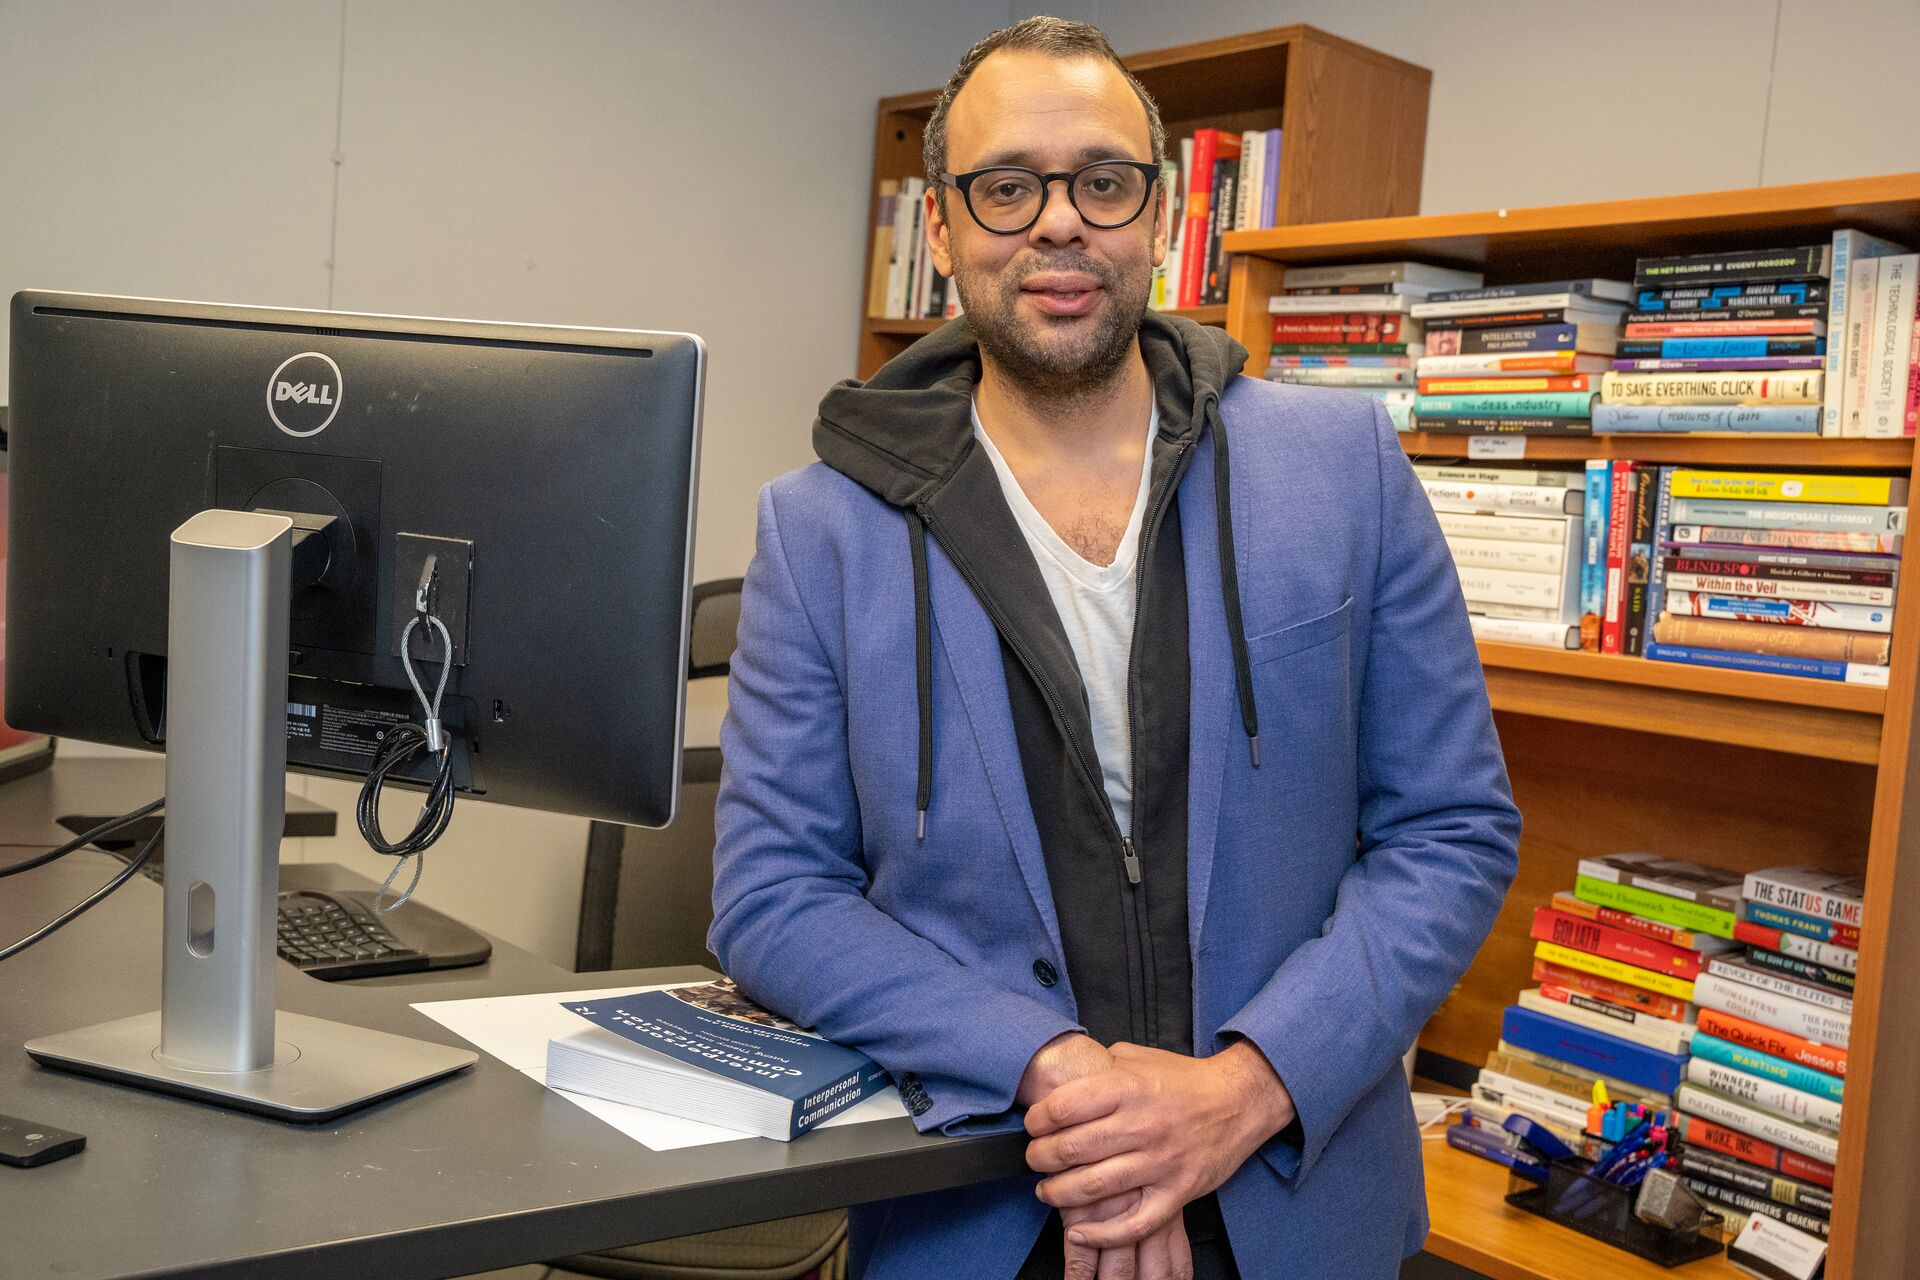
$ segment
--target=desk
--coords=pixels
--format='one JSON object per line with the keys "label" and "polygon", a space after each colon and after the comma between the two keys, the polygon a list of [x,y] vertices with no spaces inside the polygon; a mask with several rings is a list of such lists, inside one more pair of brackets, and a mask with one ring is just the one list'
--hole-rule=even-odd
{"label": "desk", "polygon": [[[354,1280],[444,1277],[1024,1173],[1024,1135],[961,1140],[919,1136],[906,1118],[816,1131],[791,1145],[756,1139],[654,1154],[495,1060],[322,1127],[297,1126],[40,1068],[18,1047],[35,1037],[158,1007],[161,886],[139,877],[53,937],[0,966],[0,1109],[87,1135],[84,1153],[37,1169],[0,1168],[0,1274],[80,1280],[127,1276]],[[693,967],[574,975],[494,938],[493,959],[473,968],[328,985],[280,965],[279,1008],[445,1043],[463,1042],[407,1006],[413,1001],[696,980],[714,975]],[[76,760],[0,789],[0,840],[60,842],[54,819],[83,791],[107,812],[126,811],[160,792],[115,794],[111,782],[63,774]],[[0,939],[21,936],[96,888],[121,864],[88,851],[0,884]],[[458,874],[454,861],[442,860],[438,875]]]}

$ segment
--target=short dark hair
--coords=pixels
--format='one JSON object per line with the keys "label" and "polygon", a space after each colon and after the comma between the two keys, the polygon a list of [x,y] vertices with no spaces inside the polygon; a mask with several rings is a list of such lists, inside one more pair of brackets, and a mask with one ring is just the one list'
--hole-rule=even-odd
{"label": "short dark hair", "polygon": [[938,174],[947,171],[947,120],[953,100],[987,56],[1002,50],[1034,51],[1059,58],[1088,57],[1105,60],[1120,71],[1145,109],[1150,133],[1152,161],[1163,165],[1166,157],[1166,136],[1158,106],[1143,85],[1127,68],[1103,32],[1090,24],[1047,16],[1035,16],[995,31],[970,48],[940,93],[924,133],[923,156],[928,182],[933,185],[944,216],[946,187],[938,181]]}

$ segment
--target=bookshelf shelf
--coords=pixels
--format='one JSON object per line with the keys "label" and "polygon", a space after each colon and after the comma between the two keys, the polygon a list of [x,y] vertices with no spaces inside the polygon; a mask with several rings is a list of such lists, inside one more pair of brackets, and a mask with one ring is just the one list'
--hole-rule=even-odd
{"label": "bookshelf shelf", "polygon": [[[1524,459],[1531,461],[1579,461],[1592,458],[1631,459],[1645,462],[1748,467],[1862,467],[1908,469],[1914,459],[1914,439],[1854,440],[1811,438],[1767,438],[1755,435],[1691,435],[1663,434],[1556,437],[1524,437]],[[1417,459],[1449,458],[1466,456],[1466,436],[1414,431],[1400,433],[1405,452]]]}

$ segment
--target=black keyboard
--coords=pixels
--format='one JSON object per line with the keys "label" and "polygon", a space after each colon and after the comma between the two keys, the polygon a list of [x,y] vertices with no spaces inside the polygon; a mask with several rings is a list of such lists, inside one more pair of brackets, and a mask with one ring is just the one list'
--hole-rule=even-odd
{"label": "black keyboard", "polygon": [[279,956],[318,979],[338,980],[426,970],[431,957],[396,938],[364,902],[307,889],[279,893],[278,899],[277,951]]}

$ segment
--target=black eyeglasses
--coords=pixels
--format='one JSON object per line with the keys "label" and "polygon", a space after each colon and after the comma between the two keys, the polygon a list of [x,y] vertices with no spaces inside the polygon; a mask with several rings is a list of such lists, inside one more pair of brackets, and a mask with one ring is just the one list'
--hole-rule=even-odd
{"label": "black eyeglasses", "polygon": [[996,166],[959,174],[941,174],[938,179],[959,189],[975,222],[990,233],[1006,235],[1025,233],[1041,218],[1053,181],[1065,182],[1070,203],[1089,226],[1103,230],[1117,229],[1135,221],[1146,208],[1161,172],[1158,166],[1150,162],[1099,160],[1069,172],[1043,173],[1017,166]]}

